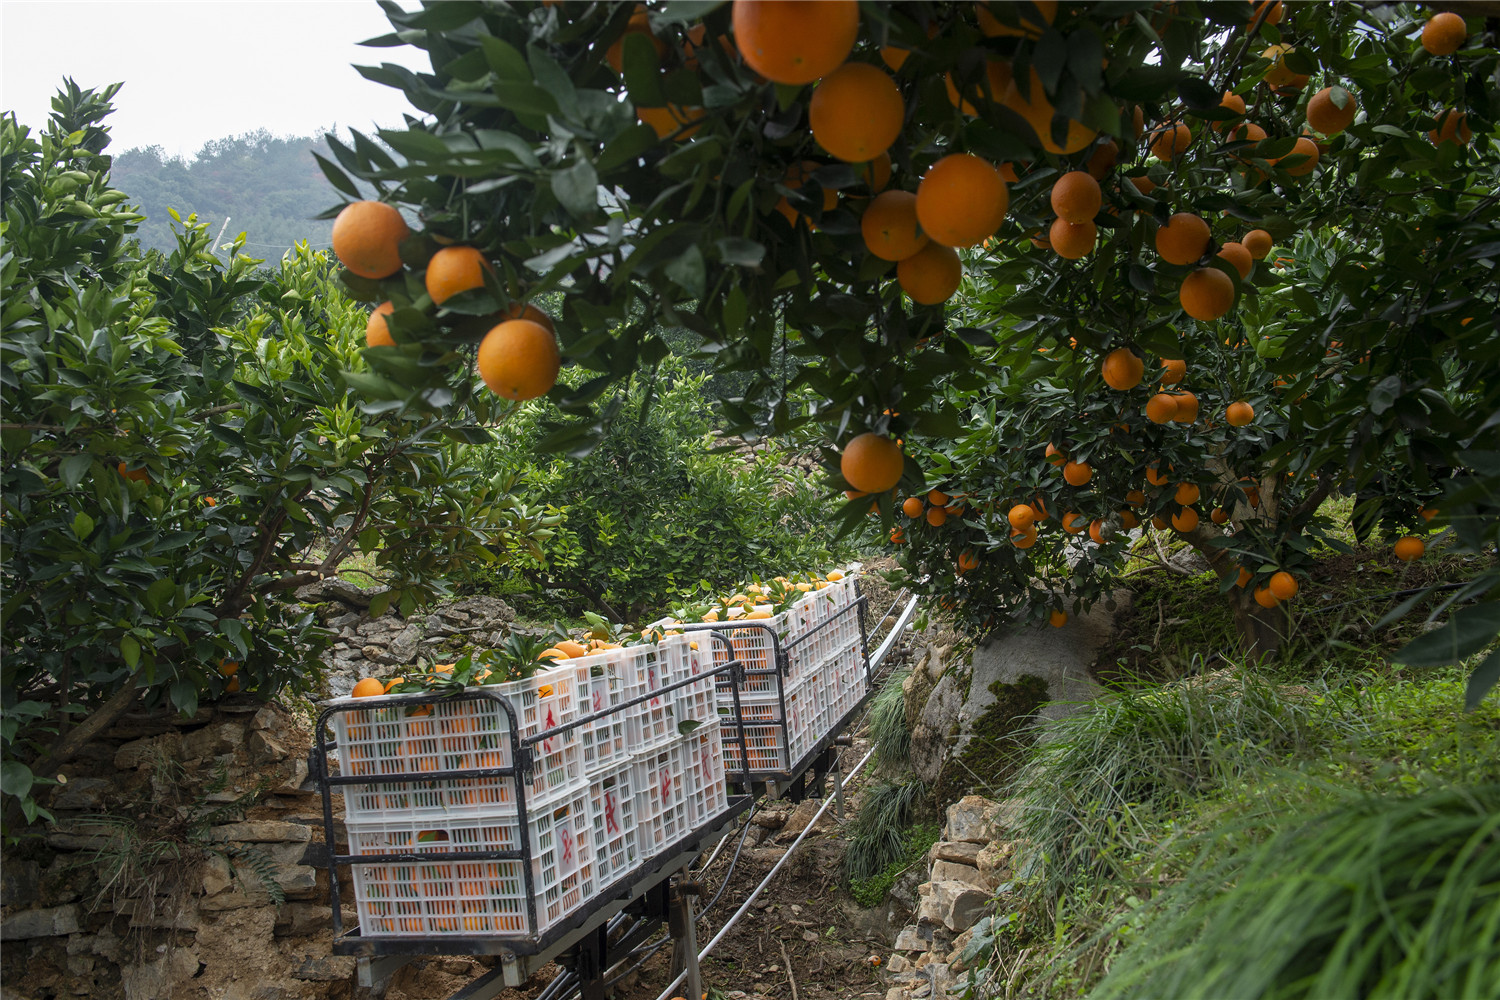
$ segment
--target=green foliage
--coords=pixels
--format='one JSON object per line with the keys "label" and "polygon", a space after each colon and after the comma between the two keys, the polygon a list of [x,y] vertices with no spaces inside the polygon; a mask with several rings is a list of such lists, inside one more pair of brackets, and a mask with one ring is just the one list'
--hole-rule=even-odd
{"label": "green foliage", "polygon": [[912,673],[908,668],[892,674],[871,700],[868,712],[868,734],[877,749],[879,765],[887,769],[902,769],[909,763],[912,734],[907,725],[903,684]]}
{"label": "green foliage", "polygon": [[[435,421],[398,405],[360,406],[345,381],[359,378],[365,313],[335,287],[326,257],[303,248],[266,277],[254,274],[256,261],[233,252],[227,264],[208,252],[209,234],[189,216],[170,255],[139,256],[126,241],[139,219],[110,184],[106,119],[114,91],[81,91],[69,81],[47,129],[36,139],[10,115],[0,117],[5,196],[3,276],[6,292],[0,362],[7,422],[0,431],[3,662],[0,701],[5,706],[3,789],[29,820],[39,816],[29,788],[138,700],[192,714],[199,703],[238,688],[271,694],[312,690],[327,637],[307,611],[283,597],[332,572],[356,549],[371,553],[388,588],[371,607],[398,604],[407,614],[438,591],[438,575],[459,562],[494,558],[485,544],[537,530],[537,519],[457,465],[457,443],[484,435],[471,418]],[[227,660],[242,664],[232,681],[218,669]]]}
{"label": "green foliage", "polygon": [[1460,788],[1426,788],[1411,794],[1334,793],[1322,808],[1276,819],[1279,833],[1247,849],[1211,858],[1135,917],[1136,939],[1090,996],[1099,999],[1136,996],[1307,998],[1316,997],[1427,998],[1488,996],[1500,980],[1500,863],[1500,784]]}
{"label": "green foliage", "polygon": [[[521,554],[517,567],[534,585],[569,590],[609,616],[628,621],[660,611],[671,603],[713,593],[743,581],[827,567],[851,555],[847,547],[830,542],[833,505],[801,469],[784,464],[789,455],[769,442],[756,449],[716,451],[714,416],[703,397],[705,377],[688,375],[682,361],[670,357],[652,374],[606,394],[602,404],[615,413],[610,435],[596,449],[575,457],[536,458],[534,445],[558,410],[544,402],[530,404],[503,424],[493,445],[473,448],[467,457],[483,471],[515,481],[518,494],[530,508],[545,509],[558,523],[537,550]],[[479,568],[468,575],[470,584],[503,590],[514,570],[508,565],[494,572]]]}
{"label": "green foliage", "polygon": [[1095,703],[1090,709],[1046,724],[1046,736],[1036,742],[1013,787],[1027,802],[1023,823],[1028,863],[1020,873],[1045,899],[1056,899],[1075,884],[1125,876],[1132,859],[1155,848],[1154,833],[1141,817],[1181,807],[1182,803],[1255,768],[1285,760],[1307,747],[1309,709],[1254,673],[1225,671],[1202,678],[1194,678],[1150,692],[1127,692]]}
{"label": "green foliage", "polygon": [[941,837],[940,827],[936,824],[926,824],[913,827],[907,830],[900,854],[879,872],[868,877],[851,877],[849,881],[850,894],[857,904],[865,908],[872,908],[882,904],[897,878],[914,865],[923,860],[930,849]]}
{"label": "green foliage", "polygon": [[912,829],[929,792],[926,784],[918,779],[912,778],[898,783],[882,782],[872,784],[864,790],[858,812],[850,826],[850,842],[845,857],[845,873],[851,881],[876,877],[904,858],[910,863],[911,845],[922,836]]}

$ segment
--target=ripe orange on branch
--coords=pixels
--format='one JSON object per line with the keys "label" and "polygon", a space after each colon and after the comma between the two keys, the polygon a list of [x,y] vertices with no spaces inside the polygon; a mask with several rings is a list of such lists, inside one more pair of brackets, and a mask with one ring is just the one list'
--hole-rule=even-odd
{"label": "ripe orange on branch", "polygon": [[440,305],[453,296],[462,292],[484,287],[484,272],[490,268],[489,262],[479,250],[473,247],[456,245],[442,248],[428,262],[423,282],[434,303]]}
{"label": "ripe orange on branch", "polygon": [[1180,289],[1180,303],[1185,313],[1200,321],[1213,321],[1225,315],[1233,306],[1235,291],[1233,279],[1216,268],[1198,268],[1185,278]]}
{"label": "ripe orange on branch", "polygon": [[914,519],[919,518],[923,515],[924,509],[923,501],[917,497],[909,497],[903,502],[902,509],[906,516]]}
{"label": "ripe orange on branch", "polygon": [[747,65],[769,81],[797,85],[809,83],[827,75],[845,62],[858,36],[859,18],[857,0],[735,0],[732,12],[732,26],[736,44]]}
{"label": "ripe orange on branch", "polygon": [[1421,558],[1425,553],[1425,543],[1422,539],[1415,536],[1407,536],[1397,541],[1393,547],[1394,555],[1402,561],[1409,562]]}
{"label": "ripe orange on branch", "polygon": [[1180,265],[1194,264],[1207,254],[1211,238],[1209,227],[1201,217],[1191,213],[1179,212],[1170,217],[1167,223],[1157,229],[1155,243],[1158,253],[1170,263]]}
{"label": "ripe orange on branch", "polygon": [[956,292],[962,281],[962,265],[956,251],[949,247],[936,242],[929,242],[926,246],[897,264],[897,276],[900,286],[914,301],[924,305],[937,305],[947,300]]}
{"label": "ripe orange on branch", "polygon": [[904,468],[904,457],[898,444],[889,437],[872,432],[866,432],[855,437],[846,446],[841,457],[841,473],[850,486],[868,493],[882,493],[893,488],[900,479]]}
{"label": "ripe orange on branch", "polygon": [[964,247],[976,245],[996,231],[1003,222],[1009,203],[1008,190],[997,169],[987,161],[971,154],[960,153],[944,157],[930,167],[918,185],[916,207],[917,216],[923,230],[931,239],[948,247]]}
{"label": "ripe orange on branch", "polygon": [[1080,259],[1093,251],[1097,243],[1097,225],[1091,220],[1076,224],[1059,217],[1052,222],[1048,235],[1048,240],[1052,249],[1061,257],[1072,260]]}
{"label": "ripe orange on branch", "polygon": [[1151,152],[1158,160],[1169,161],[1186,151],[1192,141],[1192,132],[1186,124],[1176,123],[1167,126],[1147,137],[1152,139]]}
{"label": "ripe orange on branch", "polygon": [[540,324],[527,319],[506,320],[491,329],[480,343],[477,358],[478,370],[486,385],[497,394],[505,398],[518,401],[536,398],[545,394],[555,385],[560,368],[560,354],[555,336]]}
{"label": "ripe orange on branch", "polygon": [[889,190],[876,195],[866,207],[860,219],[861,231],[866,247],[877,257],[890,261],[901,261],[923,249],[929,242],[929,237],[919,231],[916,210],[916,195],[908,191]]}
{"label": "ripe orange on branch", "polygon": [[1063,477],[1068,484],[1076,487],[1084,485],[1089,482],[1093,474],[1092,468],[1088,463],[1068,461],[1063,467]]}
{"label": "ripe orange on branch", "polygon": [[1081,151],[1093,140],[1098,132],[1073,119],[1067,121],[1063,140],[1060,144],[1053,137],[1052,124],[1057,111],[1046,94],[1044,86],[1036,69],[1031,69],[1026,95],[1022,94],[1019,80],[1012,80],[1002,101],[1031,125],[1043,148],[1049,152],[1066,155]]}
{"label": "ripe orange on branch", "polygon": [[1299,590],[1299,584],[1293,575],[1285,571],[1278,571],[1269,579],[1268,588],[1279,601],[1287,601],[1295,597]]}
{"label": "ripe orange on branch", "polygon": [[1242,400],[1231,403],[1226,409],[1225,419],[1228,424],[1235,427],[1244,427],[1253,421],[1255,414],[1254,407]]}
{"label": "ripe orange on branch", "polygon": [[1102,193],[1099,183],[1088,171],[1075,170],[1063,174],[1053,185],[1049,198],[1052,209],[1061,218],[1071,223],[1092,222],[1102,206]]}
{"label": "ripe orange on branch", "polygon": [[1346,91],[1344,95],[1347,99],[1345,106],[1340,109],[1335,103],[1333,93],[1334,88],[1330,86],[1321,89],[1309,100],[1306,111],[1306,118],[1308,125],[1318,132],[1330,137],[1344,131],[1353,123],[1357,110],[1357,103],[1353,95]]}
{"label": "ripe orange on branch", "polygon": [[389,330],[387,319],[395,309],[394,305],[390,300],[380,304],[371,314],[367,322],[366,335],[367,347],[384,346],[395,346],[395,342]]}
{"label": "ripe orange on branch", "polygon": [[1421,35],[1421,44],[1426,51],[1435,56],[1446,56],[1456,52],[1463,44],[1467,37],[1467,28],[1464,18],[1457,13],[1444,11],[1431,17],[1424,26]]}
{"label": "ripe orange on branch", "polygon": [[1107,385],[1118,391],[1127,391],[1139,385],[1142,380],[1144,372],[1144,363],[1141,358],[1127,348],[1119,348],[1110,352],[1105,358],[1102,365],[1102,375]]}
{"label": "ripe orange on branch", "polygon": [[1272,236],[1264,229],[1255,229],[1246,233],[1240,242],[1250,253],[1255,260],[1264,260],[1269,254],[1273,245]]}
{"label": "ripe orange on branch", "polygon": [[809,105],[809,120],[813,137],[821,147],[840,160],[862,163],[882,154],[890,147],[901,131],[905,109],[899,90],[890,76],[874,66],[864,63],[846,63],[822,80],[814,92]]}
{"label": "ripe orange on branch", "polygon": [[345,206],[336,217],[332,231],[332,247],[340,262],[351,272],[364,278],[379,279],[387,277],[402,269],[402,262],[399,253],[399,244],[410,235],[410,230],[397,209],[385,203],[373,201],[358,201]]}

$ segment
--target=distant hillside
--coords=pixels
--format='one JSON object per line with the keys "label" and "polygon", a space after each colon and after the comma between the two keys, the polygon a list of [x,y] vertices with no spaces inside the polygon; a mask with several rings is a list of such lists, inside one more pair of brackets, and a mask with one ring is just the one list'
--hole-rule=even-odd
{"label": "distant hillside", "polygon": [[312,156],[313,150],[332,158],[322,137],[278,137],[265,130],[254,133],[207,142],[194,161],[164,157],[160,146],[133,149],[114,156],[113,181],[147,217],[137,234],[144,246],[168,250],[175,246],[168,209],[175,209],[184,218],[195,212],[216,237],[227,215],[230,220],[225,240],[241,232],[247,233],[246,253],[274,261],[298,241],[307,240],[315,247],[329,246],[332,221],[313,219],[320,212],[338,202],[340,197],[323,176]]}

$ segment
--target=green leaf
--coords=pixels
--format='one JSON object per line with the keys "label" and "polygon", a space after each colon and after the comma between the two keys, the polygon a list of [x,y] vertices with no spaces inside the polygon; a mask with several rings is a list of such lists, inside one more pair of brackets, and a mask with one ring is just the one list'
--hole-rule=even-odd
{"label": "green leaf", "polygon": [[373,597],[369,606],[369,617],[373,619],[383,616],[389,608],[396,595],[395,591],[388,590]]}
{"label": "green leaf", "polygon": [[603,174],[621,166],[633,163],[658,143],[658,138],[652,126],[638,123],[623,131],[608,142],[596,160],[596,169]]}
{"label": "green leaf", "polygon": [[580,160],[572,166],[551,174],[551,189],[558,200],[571,214],[581,219],[592,215],[597,208],[598,178],[593,164],[587,160]]}
{"label": "green leaf", "polygon": [[1488,692],[1500,682],[1500,649],[1489,655],[1471,674],[1466,687],[1465,700],[1465,709],[1471,711],[1476,709]]}
{"label": "green leaf", "polygon": [[1415,639],[1392,657],[1398,662],[1417,667],[1444,665],[1457,662],[1479,651],[1500,633],[1500,602],[1487,602],[1457,610],[1442,627]]}
{"label": "green leaf", "polygon": [[704,293],[706,277],[706,265],[701,251],[696,244],[692,244],[676,258],[665,266],[665,274],[693,297],[701,298]]}
{"label": "green leaf", "polygon": [[15,760],[6,760],[0,763],[0,792],[20,798],[28,796],[35,779],[33,773],[26,764]]}
{"label": "green leaf", "polygon": [[77,486],[91,467],[93,460],[92,455],[84,454],[71,455],[63,459],[59,466],[59,476],[67,487],[71,489]]}
{"label": "green leaf", "polygon": [[533,80],[530,68],[520,51],[500,38],[485,34],[479,40],[487,62],[492,71],[500,78],[514,82],[529,83]]}
{"label": "green leaf", "polygon": [[80,512],[75,515],[72,525],[72,531],[79,540],[86,540],[92,533],[96,523],[87,513]]}
{"label": "green leaf", "polygon": [[753,240],[737,237],[723,237],[714,242],[722,261],[726,264],[753,267],[758,267],[764,258],[766,251],[763,245]]}
{"label": "green leaf", "polygon": [[358,199],[362,197],[357,187],[342,170],[319,154],[315,152],[312,155],[325,176],[338,191],[353,198]]}
{"label": "green leaf", "polygon": [[184,716],[192,716],[197,712],[198,704],[198,687],[190,678],[177,678],[170,684],[170,697],[172,702]]}
{"label": "green leaf", "polygon": [[134,670],[138,664],[140,652],[140,644],[133,636],[126,634],[121,637],[119,644],[120,652],[129,668]]}
{"label": "green leaf", "polygon": [[164,608],[169,607],[168,603],[176,592],[176,586],[173,580],[166,578],[161,578],[154,581],[146,590],[145,599],[148,608],[154,614],[161,615]]}

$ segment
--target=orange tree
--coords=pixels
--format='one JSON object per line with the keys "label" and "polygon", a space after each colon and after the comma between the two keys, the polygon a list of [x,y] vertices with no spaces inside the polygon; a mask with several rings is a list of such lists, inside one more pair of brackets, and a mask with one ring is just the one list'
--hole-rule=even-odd
{"label": "orange tree", "polygon": [[460,444],[482,436],[472,419],[437,420],[351,399],[341,369],[358,378],[366,312],[339,293],[323,257],[304,250],[267,274],[233,248],[227,264],[212,253],[204,226],[187,224],[172,255],[142,254],[127,237],[140,218],[110,186],[105,120],[114,90],[84,91],[68,83],[48,127],[35,138],[8,113],[0,119],[4,176],[5,302],[0,358],[4,413],[0,429],[0,615],[3,778],[8,836],[43,813],[32,791],[134,705],[169,705],[185,713],[230,691],[305,692],[313,686],[328,634],[290,594],[304,584],[334,573],[348,556],[365,551],[391,586],[375,600],[409,610],[433,593],[440,574],[469,560],[492,559],[487,543],[526,544],[542,527],[539,513],[521,509],[454,461]]}
{"label": "orange tree", "polygon": [[[418,231],[384,227],[371,203],[330,210],[349,222],[345,283],[368,302],[390,301],[390,343],[369,350],[370,391],[411,406],[474,353],[548,381],[555,355],[505,349],[524,303],[545,292],[564,292],[554,326],[563,357],[596,377],[551,395],[572,420],[553,427],[545,446],[582,448],[605,427],[590,405],[605,385],[665,355],[658,326],[693,332],[723,370],[750,373],[747,391],[724,407],[733,430],[779,433],[821,424],[835,486],[851,490],[850,524],[873,504],[931,588],[986,614],[997,606],[1055,619],[1105,593],[1129,520],[1156,517],[1210,555],[1250,649],[1274,648],[1326,493],[1407,468],[1414,490],[1389,497],[1386,518],[1415,520],[1420,499],[1441,494],[1436,522],[1471,547],[1494,543],[1497,473],[1495,324],[1497,63],[1492,22],[1449,17],[1424,35],[1430,10],[1354,4],[1058,3],[674,3],[663,8],[571,2],[498,6],[456,1],[389,15],[397,31],[371,44],[419,46],[432,56],[429,74],[386,65],[361,72],[404,91],[420,115],[381,136],[399,160],[362,135],[323,166],[332,183],[353,199],[356,176],[418,215]],[[1500,626],[1500,605],[1468,604],[1406,654],[1411,663],[1450,660],[1479,650]],[[908,528],[895,509],[939,484],[959,502],[965,535]],[[1064,547],[1060,518],[1081,514],[1100,547]],[[1500,659],[1477,670],[1471,699],[1495,681]],[[462,281],[447,280],[458,247],[474,262]],[[1049,521],[1012,509],[1040,494]],[[1486,578],[1459,596],[1479,597],[1497,582]],[[1439,485],[1430,468],[1465,470]]]}

